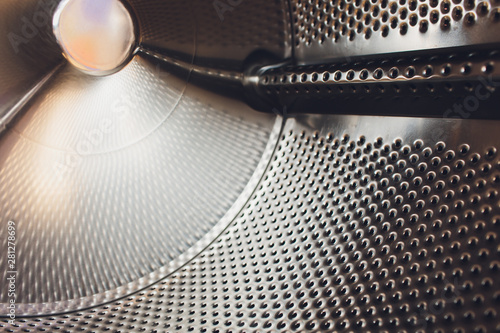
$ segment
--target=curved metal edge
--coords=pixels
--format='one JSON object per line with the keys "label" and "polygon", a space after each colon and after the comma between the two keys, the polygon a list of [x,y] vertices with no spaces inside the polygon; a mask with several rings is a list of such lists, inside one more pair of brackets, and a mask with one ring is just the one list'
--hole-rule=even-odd
{"label": "curved metal edge", "polygon": [[24,108],[51,80],[62,67],[63,67],[64,63],[61,63],[53,69],[42,78],[9,110],[6,114],[2,115],[0,113],[0,135],[7,130],[8,126],[13,122],[16,117]]}
{"label": "curved metal edge", "polygon": [[[202,238],[194,245],[176,259],[172,261],[168,264],[140,279],[110,291],[83,298],[65,301],[49,303],[32,303],[16,304],[16,318],[22,318],[41,317],[57,315],[79,311],[92,308],[116,301],[141,291],[159,282],[167,277],[187,264],[201,253],[217,239],[231,224],[249,200],[257,187],[268,168],[277,146],[285,123],[283,117],[277,116],[262,156],[255,170],[247,184],[232,206],[214,227]],[[3,303],[0,306],[0,318],[7,318],[3,313],[7,313],[7,304]]]}

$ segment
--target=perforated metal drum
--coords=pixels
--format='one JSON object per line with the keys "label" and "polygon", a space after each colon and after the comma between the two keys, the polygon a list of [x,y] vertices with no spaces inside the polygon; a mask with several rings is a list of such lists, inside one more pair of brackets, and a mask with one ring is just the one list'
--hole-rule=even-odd
{"label": "perforated metal drum", "polygon": [[[66,0],[3,0],[0,9],[2,38],[0,56],[0,331],[18,332],[500,332],[500,157],[499,87],[500,3],[495,1],[443,0],[288,1]],[[131,30],[125,37],[116,29],[118,20]],[[66,18],[82,12],[81,24]],[[101,42],[109,37],[116,46]],[[114,53],[100,51],[109,46]]]}

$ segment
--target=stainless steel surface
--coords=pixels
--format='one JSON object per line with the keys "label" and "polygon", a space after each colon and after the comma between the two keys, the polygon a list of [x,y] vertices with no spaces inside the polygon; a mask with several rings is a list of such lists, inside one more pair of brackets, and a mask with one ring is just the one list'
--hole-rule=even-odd
{"label": "stainless steel surface", "polygon": [[[136,22],[138,47],[129,64],[113,75],[98,77],[86,75],[65,62],[51,30],[51,20],[40,23],[40,7],[50,18],[59,0],[4,0],[0,6],[0,36],[26,33],[32,22],[38,22],[37,33],[16,47],[7,39],[0,40],[0,298],[0,331],[178,332],[495,332],[500,330],[500,301],[498,228],[500,224],[499,89],[499,2],[459,0],[344,1],[138,0],[122,1]],[[16,319],[8,318],[9,289],[3,286],[8,274],[7,221],[16,221]]]}
{"label": "stainless steel surface", "polygon": [[[241,103],[217,98],[187,86],[186,82],[173,76],[159,76],[154,64],[138,57],[123,72],[106,78],[89,77],[67,66],[32,104],[18,123],[2,140],[0,169],[1,219],[18,221],[18,303],[51,303],[89,297],[112,290],[145,277],[167,265],[191,247],[215,226],[231,207],[248,183],[264,152],[274,125],[274,116],[255,113]],[[143,89],[130,93],[138,80],[153,88],[154,96]],[[0,295],[3,302],[7,300],[7,290],[1,290]],[[7,268],[5,257],[0,259],[0,267]],[[132,290],[125,289],[115,293],[115,297]],[[2,279],[6,278],[7,270],[2,269]],[[29,313],[31,305],[23,305]],[[0,246],[7,246],[5,237]]]}
{"label": "stainless steel surface", "polygon": [[[0,146],[0,214],[2,222],[14,220],[18,223],[17,294],[17,316],[48,314],[102,304],[143,288],[178,268],[212,241],[241,208],[258,181],[281,128],[281,119],[273,115],[257,113],[241,102],[199,89],[187,82],[199,73],[211,76],[199,62],[219,56],[219,65],[227,62],[226,52],[204,36],[206,25],[197,27],[194,34],[189,33],[190,21],[183,21],[178,34],[167,28],[168,39],[161,36],[164,20],[156,21],[150,16],[168,14],[175,26],[193,4],[152,2],[141,11],[141,5],[125,3],[140,25],[140,52],[121,72],[105,77],[90,77],[62,62],[61,52],[52,33],[52,16],[60,1],[27,2],[21,5],[10,2],[4,5],[3,15],[9,18],[8,25],[24,33],[39,23],[29,40],[6,50],[2,92],[6,98],[2,103],[2,134]],[[291,47],[285,38],[288,11],[279,2],[267,3],[262,8],[272,17],[267,24],[282,32],[265,42],[259,36],[238,46],[236,35],[230,48],[244,46],[230,61],[235,67],[235,82],[239,85],[246,60],[255,49],[265,50],[267,46],[278,57]],[[16,61],[32,71],[25,88],[16,86],[16,75],[23,74],[15,65]],[[245,4],[225,20],[227,24],[248,16]],[[0,258],[1,278],[6,280],[8,257]],[[8,290],[1,289],[2,315],[9,301]],[[218,12],[214,11],[219,31],[226,31]],[[38,20],[44,14],[45,22],[28,22],[25,16]],[[215,10],[211,5],[196,9],[200,16],[203,10]],[[150,25],[155,23],[153,36],[148,34]],[[194,46],[180,51],[179,44]],[[1,237],[2,246],[7,246],[7,237]],[[35,58],[35,48],[42,50]]]}
{"label": "stainless steel surface", "polygon": [[331,116],[300,116],[287,121],[265,174],[244,208],[213,243],[185,266],[147,289],[111,303],[86,310],[37,319],[21,319],[17,325],[5,327],[35,332],[39,329],[67,331],[196,331],[365,331],[494,332],[497,327],[500,286],[495,276],[500,268],[498,258],[498,231],[500,212],[498,188],[500,173],[498,122],[377,117]]}
{"label": "stainless steel surface", "polygon": [[52,34],[51,24],[52,14],[59,1],[55,0],[26,0],[22,1],[10,0],[3,0],[0,4],[0,114],[0,129],[11,111],[19,106],[19,101],[26,97],[61,61],[62,57]]}
{"label": "stainless steel surface", "polygon": [[498,49],[488,50],[469,50],[447,53],[422,55],[418,56],[413,53],[400,55],[396,58],[387,55],[377,59],[319,65],[273,67],[261,71],[258,86],[263,96],[274,103],[278,110],[285,110],[289,113],[322,113],[388,115],[447,117],[460,118],[498,119],[500,115],[496,110],[500,100],[500,54]]}
{"label": "stainless steel surface", "polygon": [[130,4],[137,16],[141,33],[141,45],[145,48],[153,51],[157,50],[167,56],[175,56],[181,60],[206,66],[231,70],[241,70],[247,58],[257,51],[269,54],[278,59],[290,58],[292,49],[288,6],[285,0],[222,1],[188,0],[172,0],[168,1],[146,0],[130,0]]}
{"label": "stainless steel surface", "polygon": [[319,63],[326,63],[336,59],[348,59],[358,56],[368,56],[398,52],[424,51],[474,45],[476,47],[487,44],[499,42],[499,35],[491,32],[500,29],[500,4],[495,0],[480,1],[472,0],[402,0],[398,1],[380,0],[290,0],[294,25],[295,55],[298,64]]}

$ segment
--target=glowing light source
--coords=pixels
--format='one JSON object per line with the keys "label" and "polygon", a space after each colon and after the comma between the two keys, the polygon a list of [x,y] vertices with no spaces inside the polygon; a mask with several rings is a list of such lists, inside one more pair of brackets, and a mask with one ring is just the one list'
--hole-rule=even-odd
{"label": "glowing light source", "polygon": [[135,37],[134,24],[129,12],[119,0],[62,0],[54,16],[53,23],[54,32],[65,56],[71,64],[83,71],[95,75],[105,75],[113,73],[121,69],[130,57],[135,45]]}

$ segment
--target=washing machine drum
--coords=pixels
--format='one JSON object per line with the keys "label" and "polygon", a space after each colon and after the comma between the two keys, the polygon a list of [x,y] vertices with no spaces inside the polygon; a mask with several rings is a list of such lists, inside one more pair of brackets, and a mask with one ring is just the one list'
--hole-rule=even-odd
{"label": "washing machine drum", "polygon": [[498,332],[500,328],[500,113],[500,3],[496,1],[453,0],[332,0],[1,0],[0,13],[0,330],[7,332],[431,332]]}

